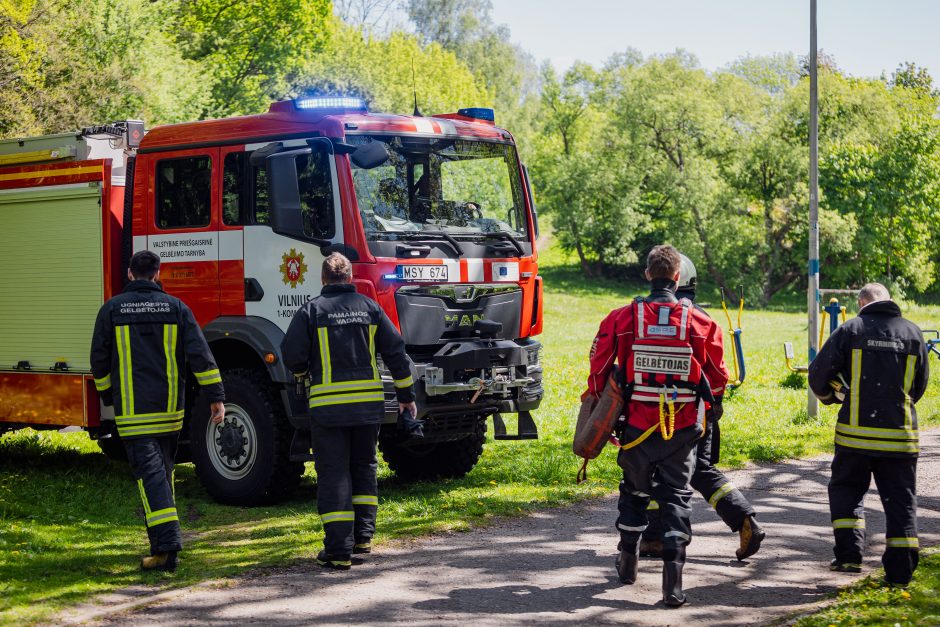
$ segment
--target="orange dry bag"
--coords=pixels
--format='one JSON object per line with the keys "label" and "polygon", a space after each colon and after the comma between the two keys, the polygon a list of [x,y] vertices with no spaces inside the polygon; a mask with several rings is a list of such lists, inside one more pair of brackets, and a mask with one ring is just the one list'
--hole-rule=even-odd
{"label": "orange dry bag", "polygon": [[623,393],[612,372],[599,398],[587,393],[582,402],[576,425],[573,443],[573,453],[585,459],[576,477],[579,484],[586,479],[588,462],[599,455],[608,441],[622,412],[624,404]]}

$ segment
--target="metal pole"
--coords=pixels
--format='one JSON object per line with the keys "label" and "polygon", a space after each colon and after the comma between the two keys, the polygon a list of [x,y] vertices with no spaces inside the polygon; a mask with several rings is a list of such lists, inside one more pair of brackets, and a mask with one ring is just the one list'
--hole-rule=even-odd
{"label": "metal pole", "polygon": [[[817,355],[818,347],[819,314],[819,246],[818,209],[818,95],[817,72],[817,0],[810,0],[810,82],[809,165],[809,228],[808,281],[807,301],[808,311],[808,359],[811,363]],[[807,402],[807,413],[810,418],[816,418],[818,411],[818,400],[809,388]]]}

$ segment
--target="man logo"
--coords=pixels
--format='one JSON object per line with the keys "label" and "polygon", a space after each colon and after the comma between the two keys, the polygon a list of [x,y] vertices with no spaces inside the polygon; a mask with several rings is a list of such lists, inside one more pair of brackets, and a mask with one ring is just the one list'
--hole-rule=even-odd
{"label": "man logo", "polygon": [[282,263],[280,266],[284,284],[289,284],[292,288],[296,288],[298,284],[304,283],[304,275],[309,268],[304,262],[304,255],[291,248],[290,251],[282,256]]}

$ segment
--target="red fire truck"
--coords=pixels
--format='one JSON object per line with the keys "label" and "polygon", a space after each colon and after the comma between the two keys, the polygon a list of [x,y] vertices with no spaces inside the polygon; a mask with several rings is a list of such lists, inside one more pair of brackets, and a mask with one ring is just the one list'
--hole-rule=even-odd
{"label": "red fire truck", "polygon": [[[157,127],[145,134],[142,122],[126,121],[73,133],[0,142],[0,429],[83,427],[112,458],[123,454],[110,410],[98,400],[89,368],[89,347],[95,313],[102,302],[122,289],[130,254],[148,248],[161,256],[163,287],[193,308],[221,368],[227,396],[225,421],[217,427],[208,421],[209,411],[191,381],[181,451],[214,499],[227,503],[255,505],[290,493],[312,455],[304,390],[282,363],[278,347],[295,310],[320,291],[319,268],[325,255],[338,250],[353,260],[356,289],[379,302],[402,333],[413,361],[425,438],[413,439],[396,430],[397,406],[391,379],[386,375],[386,420],[379,439],[384,460],[402,478],[457,476],[467,473],[480,457],[489,418],[495,439],[537,438],[532,415],[542,399],[540,352],[542,289],[536,261],[537,219],[526,169],[519,159],[511,134],[494,125],[493,110],[474,108],[432,117],[371,114],[358,98],[311,97],[273,103],[266,114]],[[505,415],[517,414],[516,433],[507,432]]]}

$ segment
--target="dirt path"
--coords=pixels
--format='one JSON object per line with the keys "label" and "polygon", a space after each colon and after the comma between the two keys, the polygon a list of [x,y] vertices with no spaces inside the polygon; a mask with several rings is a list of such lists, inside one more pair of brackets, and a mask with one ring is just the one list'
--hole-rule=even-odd
{"label": "dirt path", "polygon": [[[694,537],[684,578],[691,603],[680,610],[665,609],[661,601],[659,560],[643,560],[637,585],[623,587],[616,578],[613,565],[617,538],[613,526],[615,499],[610,497],[583,505],[543,513],[466,533],[427,538],[373,555],[347,573],[325,572],[312,563],[151,596],[142,591],[110,596],[56,618],[56,623],[106,621],[124,625],[206,625],[241,624],[289,625],[376,624],[403,623],[418,625],[462,624],[497,625],[529,623],[562,624],[733,625],[763,623],[810,608],[835,589],[859,577],[829,572],[826,567],[831,556],[831,535],[826,496],[827,458],[762,465],[728,474],[754,503],[769,534],[761,551],[744,565],[732,559],[737,540],[699,497],[694,498]],[[923,435],[919,468],[921,545],[940,545],[940,430]],[[877,496],[871,492],[866,502],[869,508],[868,529],[874,534],[866,559],[866,572],[878,567],[884,540],[884,519]]]}

